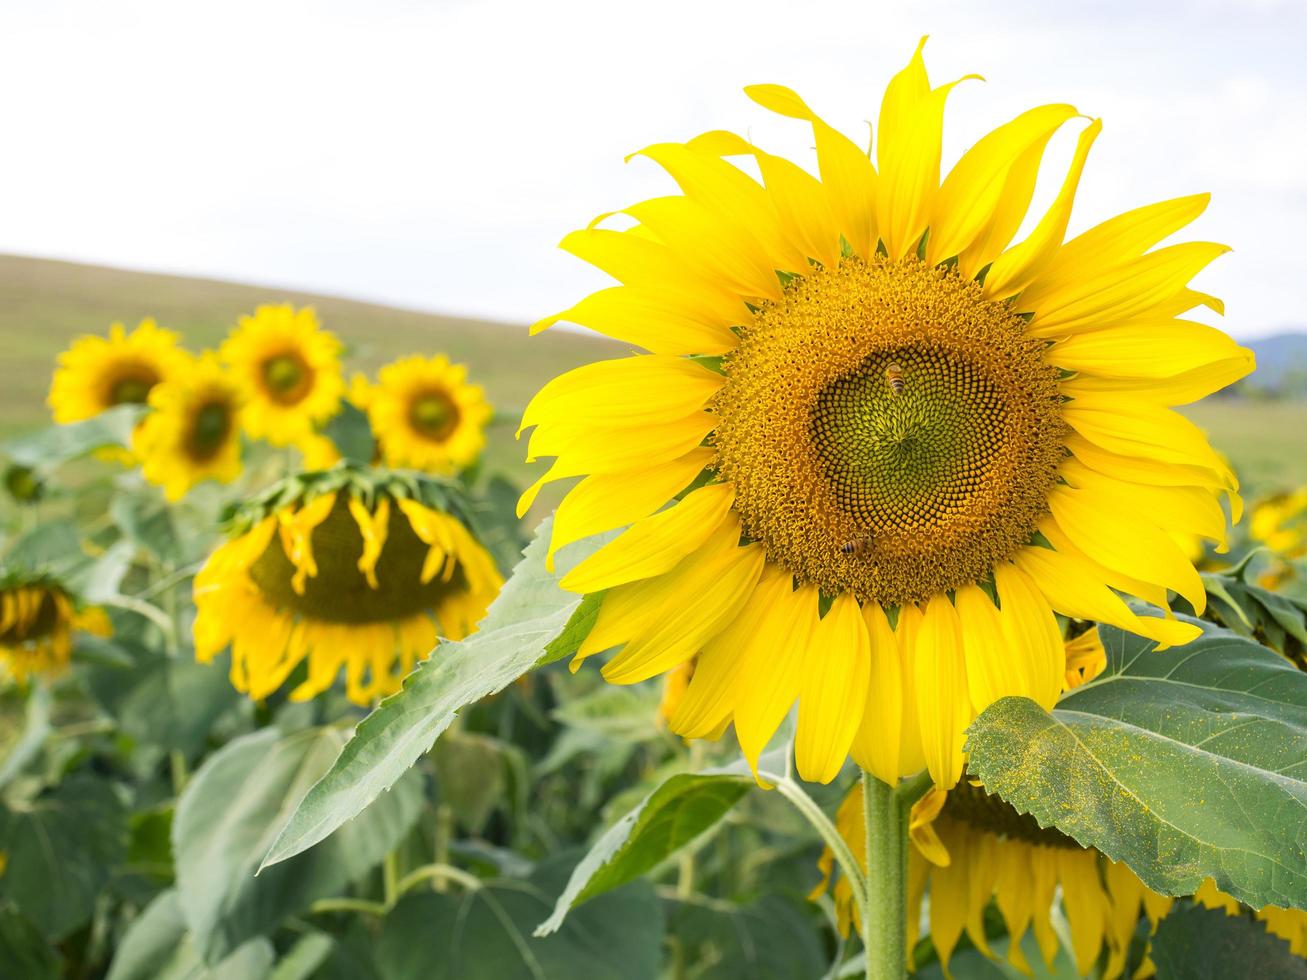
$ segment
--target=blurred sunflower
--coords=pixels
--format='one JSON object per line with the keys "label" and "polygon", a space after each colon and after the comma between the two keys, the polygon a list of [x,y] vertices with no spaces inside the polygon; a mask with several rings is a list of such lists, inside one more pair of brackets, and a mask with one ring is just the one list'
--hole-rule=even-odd
{"label": "blurred sunflower", "polygon": [[439,473],[453,473],[474,463],[485,445],[484,428],[493,413],[481,387],[467,382],[467,368],[441,355],[428,358],[410,355],[380,368],[377,384],[370,390],[367,409],[373,432],[377,435],[385,464],[395,467],[416,469]]}
{"label": "blurred sunflower", "polygon": [[63,424],[90,418],[109,408],[122,404],[145,404],[152,389],[161,382],[179,377],[189,363],[189,356],[178,345],[178,334],[158,327],[153,319],[145,319],[129,334],[122,323],[113,323],[107,338],[91,335],[79,337],[68,350],[59,355],[48,398],[56,422]]}
{"label": "blurred sunflower", "polygon": [[1272,554],[1273,566],[1259,577],[1260,585],[1273,590],[1294,576],[1293,563],[1307,555],[1307,487],[1301,487],[1294,491],[1275,495],[1258,502],[1251,508],[1248,533],[1254,542],[1266,548]]}
{"label": "blurred sunflower", "polygon": [[[518,503],[523,513],[547,481],[584,476],[558,509],[550,551],[604,529],[631,527],[564,577],[563,587],[583,594],[607,590],[596,624],[576,660],[623,646],[602,670],[612,683],[636,683],[701,655],[672,730],[701,738],[731,723],[752,764],[797,699],[797,766],[803,778],[830,781],[850,751],[861,766],[887,782],[925,767],[940,787],[953,786],[962,770],[963,731],[976,712],[1003,695],[1024,695],[1050,707],[1066,670],[1054,612],[1110,623],[1172,646],[1197,636],[1196,626],[1132,613],[1117,591],[1165,606],[1171,589],[1203,608],[1202,580],[1170,535],[1178,530],[1225,542],[1224,493],[1238,518],[1237,480],[1193,425],[1173,410],[1249,373],[1254,358],[1219,331],[1177,315],[1218,301],[1187,286],[1226,246],[1202,242],[1153,247],[1200,215],[1209,198],[1200,194],[1135,209],[1062,243],[1079,179],[1100,122],[1085,127],[1058,195],[1025,240],[1009,244],[1027,214],[1045,144],[1077,112],[1067,104],[1032,108],[978,141],[940,182],[943,105],[952,84],[931,88],[920,50],[890,83],[881,107],[876,163],[786,88],[765,84],[744,90],[765,109],[812,124],[820,179],[728,132],[644,148],[683,191],[626,208],[637,226],[621,232],[594,224],[561,244],[622,282],[534,326],[533,332],[567,319],[650,352],[584,366],[550,381],[525,409],[529,460],[553,456],[552,465]],[[760,184],[724,158],[748,156],[762,174]]]}
{"label": "blurred sunflower", "polygon": [[232,536],[210,556],[194,582],[196,657],[206,663],[228,645],[232,650],[232,685],[256,700],[268,697],[305,662],[307,671],[290,696],[297,700],[309,699],[330,688],[343,670],[348,698],[364,706],[399,689],[402,678],[436,645],[438,635],[459,640],[472,631],[503,582],[493,560],[470,529],[466,507],[455,490],[442,483],[378,470],[343,467],[282,480],[241,511]]}
{"label": "blurred sunflower", "polygon": [[241,316],[237,329],[221,344],[220,355],[243,390],[245,401],[240,424],[251,437],[262,438],[277,446],[291,445],[302,439],[337,412],[345,389],[340,362],[341,342],[331,333],[321,329],[313,308],[294,309],[290,304],[259,306],[253,316]]}
{"label": "blurred sunflower", "polygon": [[57,581],[49,577],[11,572],[0,576],[0,661],[9,677],[23,684],[33,674],[56,676],[67,668],[71,655],[74,631],[78,630],[108,636],[111,626],[103,611],[96,607],[79,608],[73,596]]}
{"label": "blurred sunflower", "polygon": [[152,410],[135,431],[132,447],[142,463],[142,473],[147,480],[163,487],[168,501],[177,501],[196,484],[207,479],[229,483],[241,473],[241,447],[238,421],[242,393],[212,352],[206,352],[180,377],[161,384],[151,391],[149,403]]}

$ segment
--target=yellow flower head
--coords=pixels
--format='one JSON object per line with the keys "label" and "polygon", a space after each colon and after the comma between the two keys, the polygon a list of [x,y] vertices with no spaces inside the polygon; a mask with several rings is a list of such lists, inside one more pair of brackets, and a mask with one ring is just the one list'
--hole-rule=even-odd
{"label": "yellow flower head", "polygon": [[382,367],[378,374],[378,384],[367,393],[367,409],[373,431],[379,439],[384,462],[389,466],[450,474],[473,464],[485,445],[484,428],[492,414],[481,387],[467,382],[467,367],[451,363],[444,355],[427,358],[412,355]]}
{"label": "yellow flower head", "polygon": [[229,483],[241,473],[241,450],[238,418],[241,402],[240,390],[212,352],[192,361],[192,366],[178,378],[159,385],[150,394],[151,411],[134,433],[133,450],[142,462],[142,472],[146,479],[163,487],[165,495],[170,501],[178,500],[196,484],[207,479]]}
{"label": "yellow flower head", "polygon": [[189,362],[188,356],[178,345],[178,334],[158,327],[152,319],[145,319],[129,334],[121,323],[112,324],[107,338],[91,335],[79,337],[67,351],[60,354],[48,398],[56,422],[63,424],[90,418],[109,408],[122,404],[144,404],[157,383],[181,376]]}
{"label": "yellow flower head", "polygon": [[492,558],[470,530],[466,506],[453,488],[432,480],[401,477],[385,471],[342,467],[327,472],[305,473],[275,486],[242,511],[233,535],[211,555],[194,581],[196,657],[207,663],[228,646],[232,652],[232,685],[256,700],[268,697],[304,665],[290,697],[305,701],[328,689],[343,672],[347,697],[364,706],[399,689],[402,678],[435,647],[438,636],[460,640],[473,630],[503,582]]}
{"label": "yellow flower head", "polygon": [[345,389],[340,362],[341,343],[332,333],[321,329],[313,308],[294,309],[290,304],[259,306],[253,316],[244,316],[219,351],[241,388],[246,401],[240,424],[251,437],[265,439],[278,447],[296,443],[337,412]]}
{"label": "yellow flower head", "polygon": [[[965,726],[997,697],[1022,694],[1051,707],[1066,674],[1054,612],[1116,625],[1173,646],[1199,635],[1195,625],[1132,613],[1118,591],[1164,606],[1172,589],[1202,611],[1203,583],[1172,535],[1179,530],[1224,543],[1223,494],[1239,513],[1236,478],[1193,425],[1173,410],[1249,373],[1254,358],[1218,330],[1178,316],[1201,305],[1221,306],[1187,283],[1226,247],[1200,241],[1155,247],[1203,212],[1206,194],[1141,207],[1063,242],[1079,178],[1100,127],[1065,104],[1032,108],[981,139],[941,178],[942,111],[952,85],[931,86],[919,48],[883,96],[874,161],[788,89],[770,84],[745,89],[761,107],[811,125],[818,176],[724,131],[640,151],[670,174],[681,190],[625,209],[636,226],[616,231],[598,222],[565,238],[562,246],[619,281],[532,329],[568,319],[648,352],[585,366],[552,380],[525,409],[529,459],[553,459],[519,504],[524,512],[545,482],[584,476],[557,510],[551,549],[613,527],[631,527],[568,574],[564,588],[607,595],[577,659],[621,647],[602,672],[613,683],[635,683],[700,657],[671,729],[700,738],[732,724],[751,763],[798,701],[797,766],[804,778],[830,781],[848,756],[886,782],[923,768],[945,789],[960,778]],[[1045,145],[1066,124],[1083,127],[1056,199],[1018,243]],[[740,157],[761,174],[760,183],[732,161]]]}
{"label": "yellow flower head", "polygon": [[1261,584],[1268,588],[1276,588],[1294,575],[1292,563],[1307,556],[1307,487],[1301,487],[1291,492],[1277,494],[1260,501],[1250,509],[1249,534],[1253,541],[1272,553],[1274,560],[1273,567],[1261,576]]}
{"label": "yellow flower head", "polygon": [[74,631],[80,630],[106,636],[110,631],[109,621],[101,609],[90,607],[79,611],[72,596],[61,584],[46,577],[9,573],[0,578],[0,663],[8,675],[20,683],[25,683],[32,674],[56,676],[66,671],[71,655]]}

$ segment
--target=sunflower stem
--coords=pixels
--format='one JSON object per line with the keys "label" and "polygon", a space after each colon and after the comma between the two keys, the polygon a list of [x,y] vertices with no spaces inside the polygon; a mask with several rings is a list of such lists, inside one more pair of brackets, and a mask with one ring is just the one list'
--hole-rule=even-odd
{"label": "sunflower stem", "polygon": [[907,904],[906,900],[908,829],[909,808],[897,790],[864,771],[862,777],[867,859],[866,898],[861,921],[866,958],[866,980],[899,980],[906,976],[907,951],[906,946]]}

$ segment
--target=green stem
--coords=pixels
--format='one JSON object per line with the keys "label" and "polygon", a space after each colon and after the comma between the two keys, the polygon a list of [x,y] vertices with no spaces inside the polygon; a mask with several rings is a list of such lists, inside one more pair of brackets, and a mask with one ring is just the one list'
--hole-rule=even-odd
{"label": "green stem", "polygon": [[384,904],[387,909],[393,908],[401,895],[399,864],[397,849],[389,852],[384,859],[383,868],[383,888]]}
{"label": "green stem", "polygon": [[310,907],[310,912],[317,914],[344,912],[350,911],[363,913],[382,918],[387,914],[387,907],[382,903],[363,899],[345,898],[332,898],[316,901]]}
{"label": "green stem", "polygon": [[865,921],[866,891],[866,877],[848,845],[836,827],[796,781],[785,777],[777,778],[768,774],[768,778],[776,778],[775,789],[791,803],[818,833],[824,843],[831,851],[841,871],[849,881],[855,904]]}
{"label": "green stem", "polygon": [[435,863],[422,866],[404,876],[398,883],[398,892],[401,896],[425,880],[431,880],[436,883],[455,882],[470,891],[479,889],[482,883],[480,878],[455,866],[441,863]]}
{"label": "green stem", "polygon": [[185,756],[179,749],[170,750],[169,757],[171,780],[174,792],[174,796],[179,798],[189,779],[188,769]]}
{"label": "green stem", "polygon": [[[449,804],[442,802],[436,806],[434,836],[434,850],[435,866],[448,867],[450,860],[450,846],[452,841],[454,828],[454,813]],[[447,876],[433,878],[433,889],[439,892],[447,891],[447,882],[451,879]]]}
{"label": "green stem", "polygon": [[903,793],[863,771],[862,781],[866,834],[867,873],[866,878],[866,902],[863,910],[862,929],[866,958],[866,980],[902,980],[906,975],[907,952],[906,947],[907,904],[906,897],[909,804],[905,802],[913,784],[905,784]]}

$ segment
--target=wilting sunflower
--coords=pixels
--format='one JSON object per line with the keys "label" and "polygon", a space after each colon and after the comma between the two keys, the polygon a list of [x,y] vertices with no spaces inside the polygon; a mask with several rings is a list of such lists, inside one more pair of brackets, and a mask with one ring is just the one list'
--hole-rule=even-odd
{"label": "wilting sunflower", "polygon": [[157,386],[150,394],[149,403],[152,410],[133,434],[133,450],[141,460],[144,478],[162,487],[168,500],[177,501],[196,484],[207,479],[228,483],[241,473],[241,447],[238,420],[241,403],[241,391],[211,352],[206,352],[181,376]]}
{"label": "wilting sunflower", "polygon": [[[1179,198],[1124,213],[1064,243],[1073,197],[1099,122],[1085,126],[1059,193],[1026,239],[1010,244],[1025,218],[1045,144],[1060,127],[1081,117],[1067,104],[1032,108],[983,138],[940,180],[942,112],[951,84],[932,88],[919,50],[890,84],[881,107],[875,166],[857,144],[822,121],[792,90],[769,84],[744,90],[767,110],[811,123],[820,178],[727,132],[641,150],[670,174],[682,192],[627,207],[628,231],[594,225],[565,237],[562,246],[621,281],[533,327],[569,320],[649,352],[578,368],[551,381],[525,409],[529,459],[554,457],[550,468],[519,502],[524,512],[546,481],[584,476],[557,510],[551,549],[616,526],[631,528],[569,573],[562,585],[579,593],[608,592],[578,659],[623,646],[602,670],[612,683],[636,683],[701,655],[672,729],[700,738],[733,723],[744,754],[753,762],[797,699],[797,767],[806,779],[831,780],[850,751],[861,766],[887,782],[926,766],[939,786],[953,786],[962,770],[963,730],[977,711],[1003,695],[1026,695],[1049,707],[1061,689],[1064,666],[1054,611],[1117,625],[1171,646],[1199,635],[1194,625],[1133,614],[1117,591],[1165,606],[1171,589],[1203,607],[1203,583],[1170,535],[1181,530],[1224,542],[1223,493],[1238,516],[1237,480],[1195,427],[1169,406],[1191,402],[1249,373],[1253,356],[1217,330],[1178,315],[1219,301],[1188,288],[1189,279],[1227,248],[1204,241],[1153,247],[1203,212],[1207,195]],[[761,171],[761,184],[725,158],[745,157]]]}
{"label": "wilting sunflower", "polygon": [[194,581],[196,658],[206,662],[230,645],[232,685],[256,700],[269,696],[306,664],[290,697],[304,701],[328,689],[343,671],[348,698],[364,706],[399,689],[402,678],[435,647],[438,636],[459,640],[470,633],[503,583],[494,562],[470,529],[467,506],[453,487],[430,479],[344,466],[326,472],[308,473],[280,482],[241,510],[230,538],[211,555]]}
{"label": "wilting sunflower", "polygon": [[453,473],[473,463],[485,446],[484,428],[493,413],[481,387],[467,382],[467,369],[442,355],[433,357],[409,356],[382,367],[378,374],[378,382],[369,393],[368,412],[372,428],[379,441],[384,462],[390,466],[423,470],[438,473]]}
{"label": "wilting sunflower", "polygon": [[23,684],[33,674],[56,676],[66,669],[71,655],[74,631],[78,630],[106,636],[111,630],[103,611],[95,607],[79,608],[74,598],[63,585],[49,577],[11,572],[0,576],[0,662],[8,676]]}
{"label": "wilting sunflower", "polygon": [[241,387],[246,401],[240,424],[251,437],[263,438],[274,445],[283,446],[298,442],[337,412],[345,389],[340,362],[341,342],[331,333],[321,329],[313,308],[296,309],[288,304],[259,306],[253,316],[242,316],[237,327],[221,346],[220,354]]}
{"label": "wilting sunflower", "polygon": [[48,398],[56,422],[63,424],[83,420],[119,404],[145,404],[152,389],[162,381],[178,377],[189,363],[189,357],[178,345],[178,334],[158,327],[153,319],[145,319],[129,334],[122,323],[113,323],[107,338],[91,335],[79,337],[68,350],[59,355]]}

